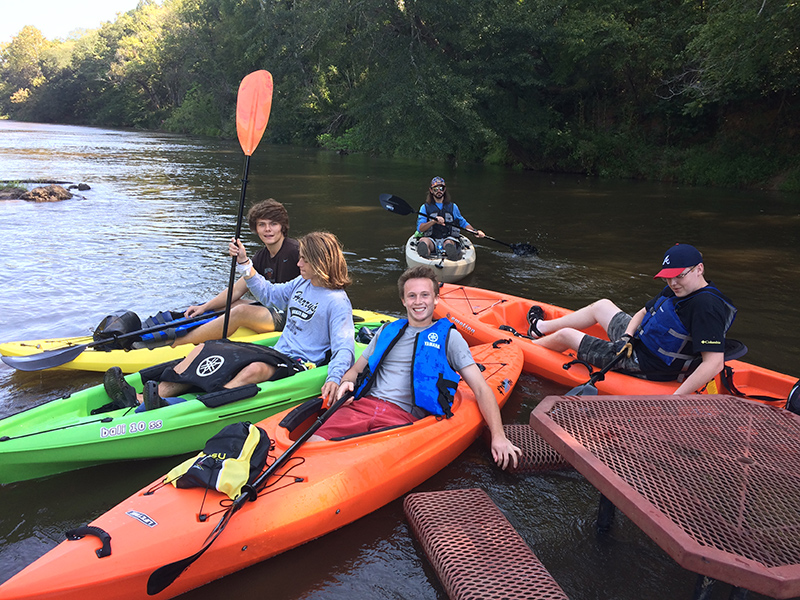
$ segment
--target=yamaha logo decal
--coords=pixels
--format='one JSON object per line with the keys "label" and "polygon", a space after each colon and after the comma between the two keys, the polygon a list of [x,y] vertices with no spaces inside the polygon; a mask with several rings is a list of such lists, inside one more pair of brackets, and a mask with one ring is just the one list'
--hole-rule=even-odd
{"label": "yamaha logo decal", "polygon": [[199,364],[196,370],[196,374],[200,377],[206,377],[211,375],[218,371],[223,364],[225,360],[221,355],[214,355],[206,358]]}
{"label": "yamaha logo decal", "polygon": [[438,341],[438,334],[435,332],[430,332],[427,337],[430,342],[435,343]]}

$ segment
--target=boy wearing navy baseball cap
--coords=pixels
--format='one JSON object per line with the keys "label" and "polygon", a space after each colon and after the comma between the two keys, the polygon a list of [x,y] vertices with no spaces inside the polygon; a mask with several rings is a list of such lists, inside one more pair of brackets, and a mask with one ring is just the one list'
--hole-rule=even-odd
{"label": "boy wearing navy baseball cap", "polygon": [[694,267],[702,262],[702,255],[695,247],[687,244],[676,244],[667,250],[662,261],[662,269],[653,278],[672,278],[678,276],[688,267]]}
{"label": "boy wearing navy baseball cap", "polygon": [[[736,309],[731,301],[706,279],[702,255],[693,245],[677,243],[665,252],[659,272],[653,277],[662,279],[667,286],[632,317],[620,309],[611,300],[603,299],[563,317],[544,321],[541,307],[533,306],[528,315],[530,336],[535,338],[532,343],[562,352],[568,349],[577,350],[578,359],[602,368],[613,362],[613,369],[659,381],[679,380],[675,394],[691,394],[702,388],[721,371],[724,365],[725,336],[736,315]],[[608,340],[599,339],[581,332],[594,324],[600,324],[608,335]]]}

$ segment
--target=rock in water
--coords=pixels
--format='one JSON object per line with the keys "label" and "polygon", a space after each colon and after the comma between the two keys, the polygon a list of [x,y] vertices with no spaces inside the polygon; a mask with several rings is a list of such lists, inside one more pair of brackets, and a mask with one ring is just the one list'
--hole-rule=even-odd
{"label": "rock in water", "polygon": [[26,200],[37,202],[54,202],[69,199],[73,197],[73,195],[60,185],[47,185],[49,186],[35,188],[21,195],[20,198]]}

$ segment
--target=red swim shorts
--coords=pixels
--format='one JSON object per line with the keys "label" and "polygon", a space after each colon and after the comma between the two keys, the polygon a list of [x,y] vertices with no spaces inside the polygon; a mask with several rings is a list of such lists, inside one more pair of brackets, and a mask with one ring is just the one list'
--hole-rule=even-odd
{"label": "red swim shorts", "polygon": [[329,439],[377,430],[383,428],[411,423],[419,419],[395,404],[369,396],[365,396],[358,400],[337,410],[317,431],[314,435]]}

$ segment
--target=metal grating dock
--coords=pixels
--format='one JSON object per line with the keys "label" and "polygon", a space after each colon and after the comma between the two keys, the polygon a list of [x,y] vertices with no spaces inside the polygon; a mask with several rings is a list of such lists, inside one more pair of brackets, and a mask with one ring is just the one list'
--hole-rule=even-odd
{"label": "metal grating dock", "polygon": [[733,396],[607,396],[546,398],[531,414],[531,424],[536,431],[610,500],[684,568],[773,598],[790,598],[800,595],[800,415]]}
{"label": "metal grating dock", "polygon": [[409,494],[404,501],[404,509],[413,531],[451,600],[480,600],[484,599],[507,600],[567,600],[566,595],[490,498],[480,488]]}
{"label": "metal grating dock", "polygon": [[507,471],[517,473],[529,473],[556,470],[572,469],[571,465],[560,455],[537,433],[527,424],[505,424],[504,429],[506,436],[511,442],[522,450],[522,452],[517,468],[509,467]]}

